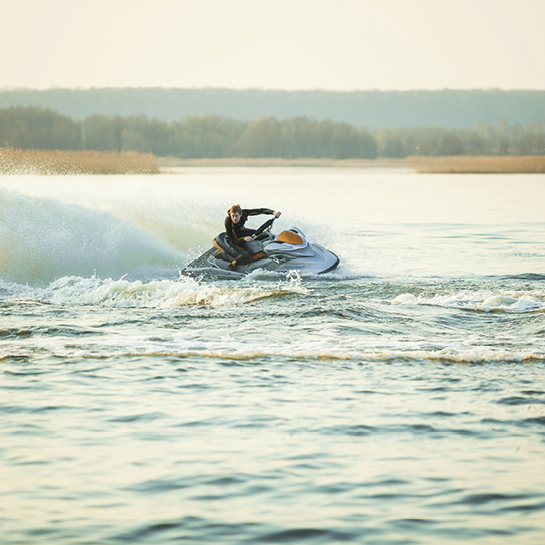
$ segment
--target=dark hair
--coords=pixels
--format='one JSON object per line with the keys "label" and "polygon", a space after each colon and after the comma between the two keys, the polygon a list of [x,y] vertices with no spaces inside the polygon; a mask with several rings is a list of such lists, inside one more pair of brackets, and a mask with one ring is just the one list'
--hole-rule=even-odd
{"label": "dark hair", "polygon": [[242,214],[242,210],[239,204],[238,204],[231,206],[231,207],[229,211],[230,214],[237,213]]}

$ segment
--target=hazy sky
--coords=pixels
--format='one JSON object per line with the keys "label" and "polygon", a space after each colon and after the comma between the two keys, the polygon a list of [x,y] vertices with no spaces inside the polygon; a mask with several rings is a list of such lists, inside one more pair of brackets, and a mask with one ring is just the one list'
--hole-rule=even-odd
{"label": "hazy sky", "polygon": [[387,90],[462,88],[545,89],[545,0],[0,0],[0,87],[102,87],[106,86],[217,87],[281,89]]}

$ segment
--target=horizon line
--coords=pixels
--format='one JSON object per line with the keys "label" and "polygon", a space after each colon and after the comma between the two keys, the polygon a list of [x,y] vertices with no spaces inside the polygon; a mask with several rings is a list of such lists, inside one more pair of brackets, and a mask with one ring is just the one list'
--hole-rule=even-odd
{"label": "horizon line", "polygon": [[187,87],[143,86],[132,86],[72,87],[55,86],[43,87],[6,86],[0,88],[0,92],[27,91],[53,91],[58,90],[81,91],[104,90],[159,90],[189,90],[198,91],[215,90],[240,92],[249,91],[294,93],[317,92],[346,94],[357,93],[393,93],[428,92],[432,93],[437,92],[499,91],[504,92],[518,92],[522,91],[535,92],[545,92],[545,89],[531,88],[511,88],[489,87],[459,88],[451,88],[447,87],[432,89],[413,88],[409,89],[381,89],[377,88],[345,90],[341,89],[312,88],[300,89],[291,89],[252,87],[239,88],[215,86],[207,86],[199,87],[195,86]]}

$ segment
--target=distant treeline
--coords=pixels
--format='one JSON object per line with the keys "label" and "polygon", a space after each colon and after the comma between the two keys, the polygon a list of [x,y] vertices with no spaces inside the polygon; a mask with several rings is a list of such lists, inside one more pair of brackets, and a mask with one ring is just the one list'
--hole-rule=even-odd
{"label": "distant treeline", "polygon": [[494,125],[484,124],[476,128],[455,130],[438,128],[384,129],[371,131],[342,122],[318,121],[303,117],[281,120],[266,116],[250,123],[216,116],[189,117],[182,121],[169,123],[141,116],[126,117],[94,115],[79,121],[51,110],[34,107],[11,107],[0,110],[0,147],[53,150],[137,151],[165,157],[170,156],[184,159],[233,157],[326,158],[344,159],[351,158],[402,157],[415,155],[438,156],[463,155],[545,155],[545,122],[536,122],[527,126],[509,126],[504,122]]}
{"label": "distant treeline", "polygon": [[168,88],[103,88],[77,89],[55,88],[42,90],[32,89],[0,89],[0,108],[19,106],[46,107],[78,120],[97,115],[129,117],[141,115],[169,123],[192,117],[215,115],[240,121],[254,121],[264,116],[286,121],[299,116],[320,121],[327,119],[373,130],[381,128],[443,127],[453,129],[471,128],[484,123],[497,126],[504,118],[509,125],[528,125],[537,120],[545,120],[545,90],[502,90],[498,89],[386,91],[335,91],[315,90],[287,91],[277,90],[204,88],[200,89]]}

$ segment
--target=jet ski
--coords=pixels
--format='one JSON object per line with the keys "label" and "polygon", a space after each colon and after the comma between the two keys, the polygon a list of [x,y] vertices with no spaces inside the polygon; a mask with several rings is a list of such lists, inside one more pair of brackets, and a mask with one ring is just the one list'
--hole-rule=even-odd
{"label": "jet ski", "polygon": [[[339,263],[339,258],[332,252],[317,244],[308,242],[304,233],[296,227],[282,231],[276,236],[270,231],[275,217],[261,226],[253,237],[252,241],[245,244],[248,254],[240,259],[241,253],[227,242],[225,231],[213,239],[213,247],[199,257],[185,268],[181,273],[194,277],[206,277],[218,279],[239,279],[257,270],[285,273],[296,271],[303,276],[323,274],[335,269]],[[237,257],[241,264],[233,267],[232,263]]]}

